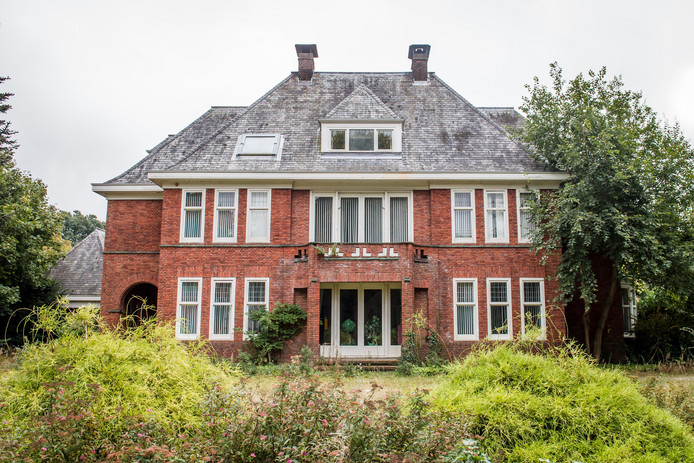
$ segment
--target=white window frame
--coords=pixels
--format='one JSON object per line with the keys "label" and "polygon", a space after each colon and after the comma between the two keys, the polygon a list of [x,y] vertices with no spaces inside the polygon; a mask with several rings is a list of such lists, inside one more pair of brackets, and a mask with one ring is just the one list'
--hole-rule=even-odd
{"label": "white window frame", "polygon": [[[487,314],[488,336],[489,340],[509,340],[513,339],[512,298],[511,278],[487,278],[486,282],[487,298]],[[507,289],[507,312],[508,334],[498,334],[492,333],[491,305],[503,305],[499,303],[492,304],[491,297],[491,282],[502,282],[506,283]]]}
{"label": "white window frame", "polygon": [[521,200],[521,194],[532,194],[537,197],[538,192],[531,190],[526,190],[516,189],[517,217],[517,238],[519,243],[532,243],[532,239],[524,238],[522,236],[522,230],[521,211],[529,209],[522,207]]}
{"label": "white window frame", "polygon": [[[246,243],[269,243],[271,240],[271,215],[272,193],[272,189],[247,189],[247,202],[246,225]],[[251,229],[251,210],[265,210],[266,208],[267,212],[266,237],[251,237],[250,233]],[[267,192],[267,207],[251,207],[251,197],[253,192]]]}
{"label": "white window frame", "polygon": [[[475,341],[479,340],[479,311],[478,288],[477,278],[453,278],[453,321],[454,341]],[[457,305],[474,305],[473,328],[473,335],[462,334],[458,334],[457,329],[458,325],[457,314]],[[457,299],[457,287],[458,283],[473,283],[473,291],[474,303],[459,303]]]}
{"label": "white window frame", "polygon": [[[280,160],[284,139],[280,134],[274,133],[247,133],[239,136],[234,153],[234,158],[239,157],[276,157]],[[247,138],[273,138],[273,148],[272,152],[264,153],[259,152],[257,153],[243,153]]]}
{"label": "white window frame", "polygon": [[[630,296],[630,300],[629,309],[631,317],[632,322],[630,323],[634,329],[637,316],[637,310],[636,297],[634,289],[632,285],[622,283],[620,286],[622,292],[627,291]],[[623,337],[628,338],[635,338],[635,331],[623,331]],[[624,323],[623,316],[624,309],[626,306],[622,304],[622,300],[620,297],[620,306],[622,309],[622,324]]]}
{"label": "white window frame", "polygon": [[[321,122],[321,140],[322,152],[337,153],[372,153],[376,154],[385,153],[398,153],[402,151],[402,122],[346,122]],[[349,129],[355,129],[360,130],[367,129],[374,130],[374,149],[353,151],[349,149]],[[392,144],[391,149],[378,149],[378,130],[392,130]],[[345,149],[333,149],[331,141],[331,130],[345,130]]]}
{"label": "white window frame", "polygon": [[309,219],[309,241],[314,242],[316,238],[315,227],[315,206],[316,198],[323,197],[333,197],[331,243],[341,243],[341,198],[358,198],[358,211],[359,223],[357,243],[365,243],[365,198],[381,198],[383,202],[382,213],[382,241],[378,243],[366,243],[370,244],[391,243],[390,236],[390,198],[407,198],[408,206],[407,242],[412,242],[414,234],[413,191],[399,192],[378,192],[352,193],[343,191],[341,192],[311,192]]}
{"label": "white window frame", "polygon": [[[205,224],[205,213],[206,193],[206,189],[182,189],[181,202],[180,236],[180,243],[203,243],[205,234],[204,226]],[[185,237],[185,223],[186,211],[190,210],[201,210],[200,233],[200,237]],[[201,200],[201,208],[185,208],[187,193],[202,193]]]}
{"label": "white window frame", "polygon": [[[455,243],[476,243],[476,225],[475,202],[475,189],[456,189],[451,191],[451,220],[452,242]],[[468,238],[462,237],[463,238],[456,237],[455,210],[471,210],[472,222],[472,236]],[[471,205],[469,208],[457,207],[455,205],[455,195],[458,193],[469,193],[471,196]]]}
{"label": "white window frame", "polygon": [[525,311],[526,300],[525,302],[525,291],[524,283],[534,283],[536,282],[540,284],[540,303],[531,302],[527,305],[540,305],[541,329],[541,337],[536,340],[546,340],[546,328],[545,293],[544,278],[519,278],[519,284],[521,299],[520,298],[521,315],[521,332],[524,337],[526,335],[525,322],[526,318]]}
{"label": "white window frame", "polygon": [[[176,322],[175,327],[177,339],[184,340],[196,340],[200,338],[202,295],[202,278],[198,277],[178,277],[176,315]],[[182,291],[182,287],[184,282],[194,282],[198,284],[197,297],[197,322],[194,333],[188,334],[184,334],[180,333],[181,324],[182,318],[181,319]],[[193,304],[186,302],[187,305],[193,305]]]}
{"label": "white window frame", "polygon": [[[213,242],[226,243],[233,243],[237,242],[238,232],[238,201],[239,193],[237,189],[215,189],[214,207],[213,228]],[[233,226],[234,230],[234,237],[218,237],[218,214],[220,210],[234,210],[234,222]],[[224,207],[222,208],[218,206],[219,194],[222,193],[233,193],[235,194],[234,200],[234,205],[231,207]]]}
{"label": "white window frame", "polygon": [[[210,291],[209,318],[209,340],[233,340],[234,338],[235,301],[236,289],[236,278],[212,278],[211,281]],[[215,318],[215,314],[214,305],[228,305],[215,303],[215,292],[217,283],[231,283],[231,289],[229,308],[229,334],[214,334]]]}
{"label": "white window frame", "polygon": [[[507,189],[492,189],[488,190],[484,190],[484,211],[485,233],[485,240],[489,243],[509,243],[509,214],[508,193]],[[506,235],[503,237],[499,237],[495,238],[491,237],[491,225],[488,216],[488,211],[504,211],[504,226]],[[497,194],[501,192],[504,196],[504,203],[505,207],[503,209],[497,208],[493,209],[488,206],[488,194]]]}
{"label": "white window frame", "polygon": [[[243,339],[248,340],[249,338],[247,334],[248,328],[248,307],[250,303],[249,300],[249,287],[251,282],[265,282],[265,304],[263,304],[267,310],[270,310],[269,297],[269,281],[270,279],[266,277],[261,278],[245,278],[244,300],[244,304],[243,329]],[[255,302],[251,304],[257,305],[261,305]]]}

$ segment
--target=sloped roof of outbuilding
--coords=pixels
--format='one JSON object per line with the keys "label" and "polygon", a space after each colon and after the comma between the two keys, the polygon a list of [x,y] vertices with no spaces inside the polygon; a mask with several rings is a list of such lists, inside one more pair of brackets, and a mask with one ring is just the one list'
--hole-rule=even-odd
{"label": "sloped roof of outbuilding", "polygon": [[[425,84],[413,82],[411,72],[389,73],[359,73],[315,72],[310,83],[300,81],[294,72],[249,107],[213,108],[177,135],[166,139],[141,162],[105,184],[135,184],[150,183],[147,177],[148,172],[186,173],[191,172],[223,173],[227,172],[310,173],[340,172],[345,173],[383,172],[424,173],[525,173],[546,172],[546,168],[535,163],[521,145],[510,138],[504,128],[496,122],[498,115],[509,111],[484,111],[472,105],[433,73]],[[344,156],[326,155],[321,148],[320,121],[326,119],[386,120],[403,120],[402,152],[383,156],[378,153],[348,153]],[[234,156],[240,134],[271,133],[281,134],[284,140],[281,156]]]}
{"label": "sloped roof of outbuilding", "polygon": [[105,231],[96,229],[71,249],[66,256],[55,264],[49,272],[49,276],[58,282],[60,291],[67,295],[76,296],[101,295],[101,288]]}

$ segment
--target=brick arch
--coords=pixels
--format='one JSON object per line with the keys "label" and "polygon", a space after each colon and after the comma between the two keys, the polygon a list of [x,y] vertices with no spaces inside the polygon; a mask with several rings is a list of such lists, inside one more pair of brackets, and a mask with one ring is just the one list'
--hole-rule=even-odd
{"label": "brick arch", "polygon": [[125,321],[126,326],[137,326],[142,319],[148,319],[156,316],[156,308],[158,301],[158,286],[148,281],[139,281],[129,285],[122,293],[119,307],[121,314],[121,322]]}

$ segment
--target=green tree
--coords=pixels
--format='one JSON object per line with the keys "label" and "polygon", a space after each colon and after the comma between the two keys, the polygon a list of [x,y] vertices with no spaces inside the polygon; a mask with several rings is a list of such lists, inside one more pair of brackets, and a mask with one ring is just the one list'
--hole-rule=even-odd
{"label": "green tree", "polygon": [[73,246],[82,240],[96,229],[105,229],[105,223],[101,221],[93,214],[83,215],[80,211],[76,210],[72,213],[68,212],[63,212],[63,224],[62,237],[71,242]]}
{"label": "green tree", "polygon": [[[550,65],[551,89],[541,84],[537,78],[527,88],[529,92],[521,107],[527,118],[519,136],[536,159],[550,168],[566,172],[569,176],[553,194],[542,194],[533,207],[537,228],[533,243],[535,250],[546,256],[562,252],[557,274],[561,292],[566,301],[578,296],[584,303],[584,330],[587,350],[596,358],[600,358],[606,321],[621,279],[630,279],[682,293],[694,293],[694,241],[692,208],[694,203],[694,152],[678,127],[662,123],[655,112],[643,102],[641,93],[625,90],[620,76],[608,80],[606,69],[578,76],[568,82],[563,79],[561,70],[556,63]],[[598,283],[594,270],[595,259],[605,259],[612,267],[607,281],[599,283],[607,285],[607,296],[598,302]],[[596,326],[590,327],[590,311],[599,311]]]}
{"label": "green tree", "polygon": [[[22,306],[39,305],[50,301],[55,296],[54,285],[47,275],[48,270],[63,254],[66,248],[64,240],[60,236],[62,220],[60,213],[55,207],[48,204],[46,187],[42,182],[17,168],[14,161],[14,152],[18,147],[12,137],[15,132],[11,130],[9,121],[0,120],[0,328],[4,329],[10,316],[14,310]],[[6,102],[12,94],[0,92],[0,113],[4,114],[12,107]],[[16,336],[16,331],[9,325],[8,336]],[[8,78],[0,78],[0,84]]]}

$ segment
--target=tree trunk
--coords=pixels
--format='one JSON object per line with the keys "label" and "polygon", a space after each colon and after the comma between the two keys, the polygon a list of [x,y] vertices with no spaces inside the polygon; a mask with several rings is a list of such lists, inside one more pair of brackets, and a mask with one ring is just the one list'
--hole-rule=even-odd
{"label": "tree trunk", "polygon": [[591,308],[589,304],[586,303],[584,307],[583,321],[584,331],[584,340],[586,349],[588,355],[591,355],[590,329],[590,312]]}
{"label": "tree trunk", "polygon": [[611,272],[610,285],[607,297],[602,305],[594,335],[594,342],[593,357],[600,362],[602,351],[602,341],[604,330],[609,313],[613,303],[616,292],[618,280],[618,270],[616,265],[613,265]]}

